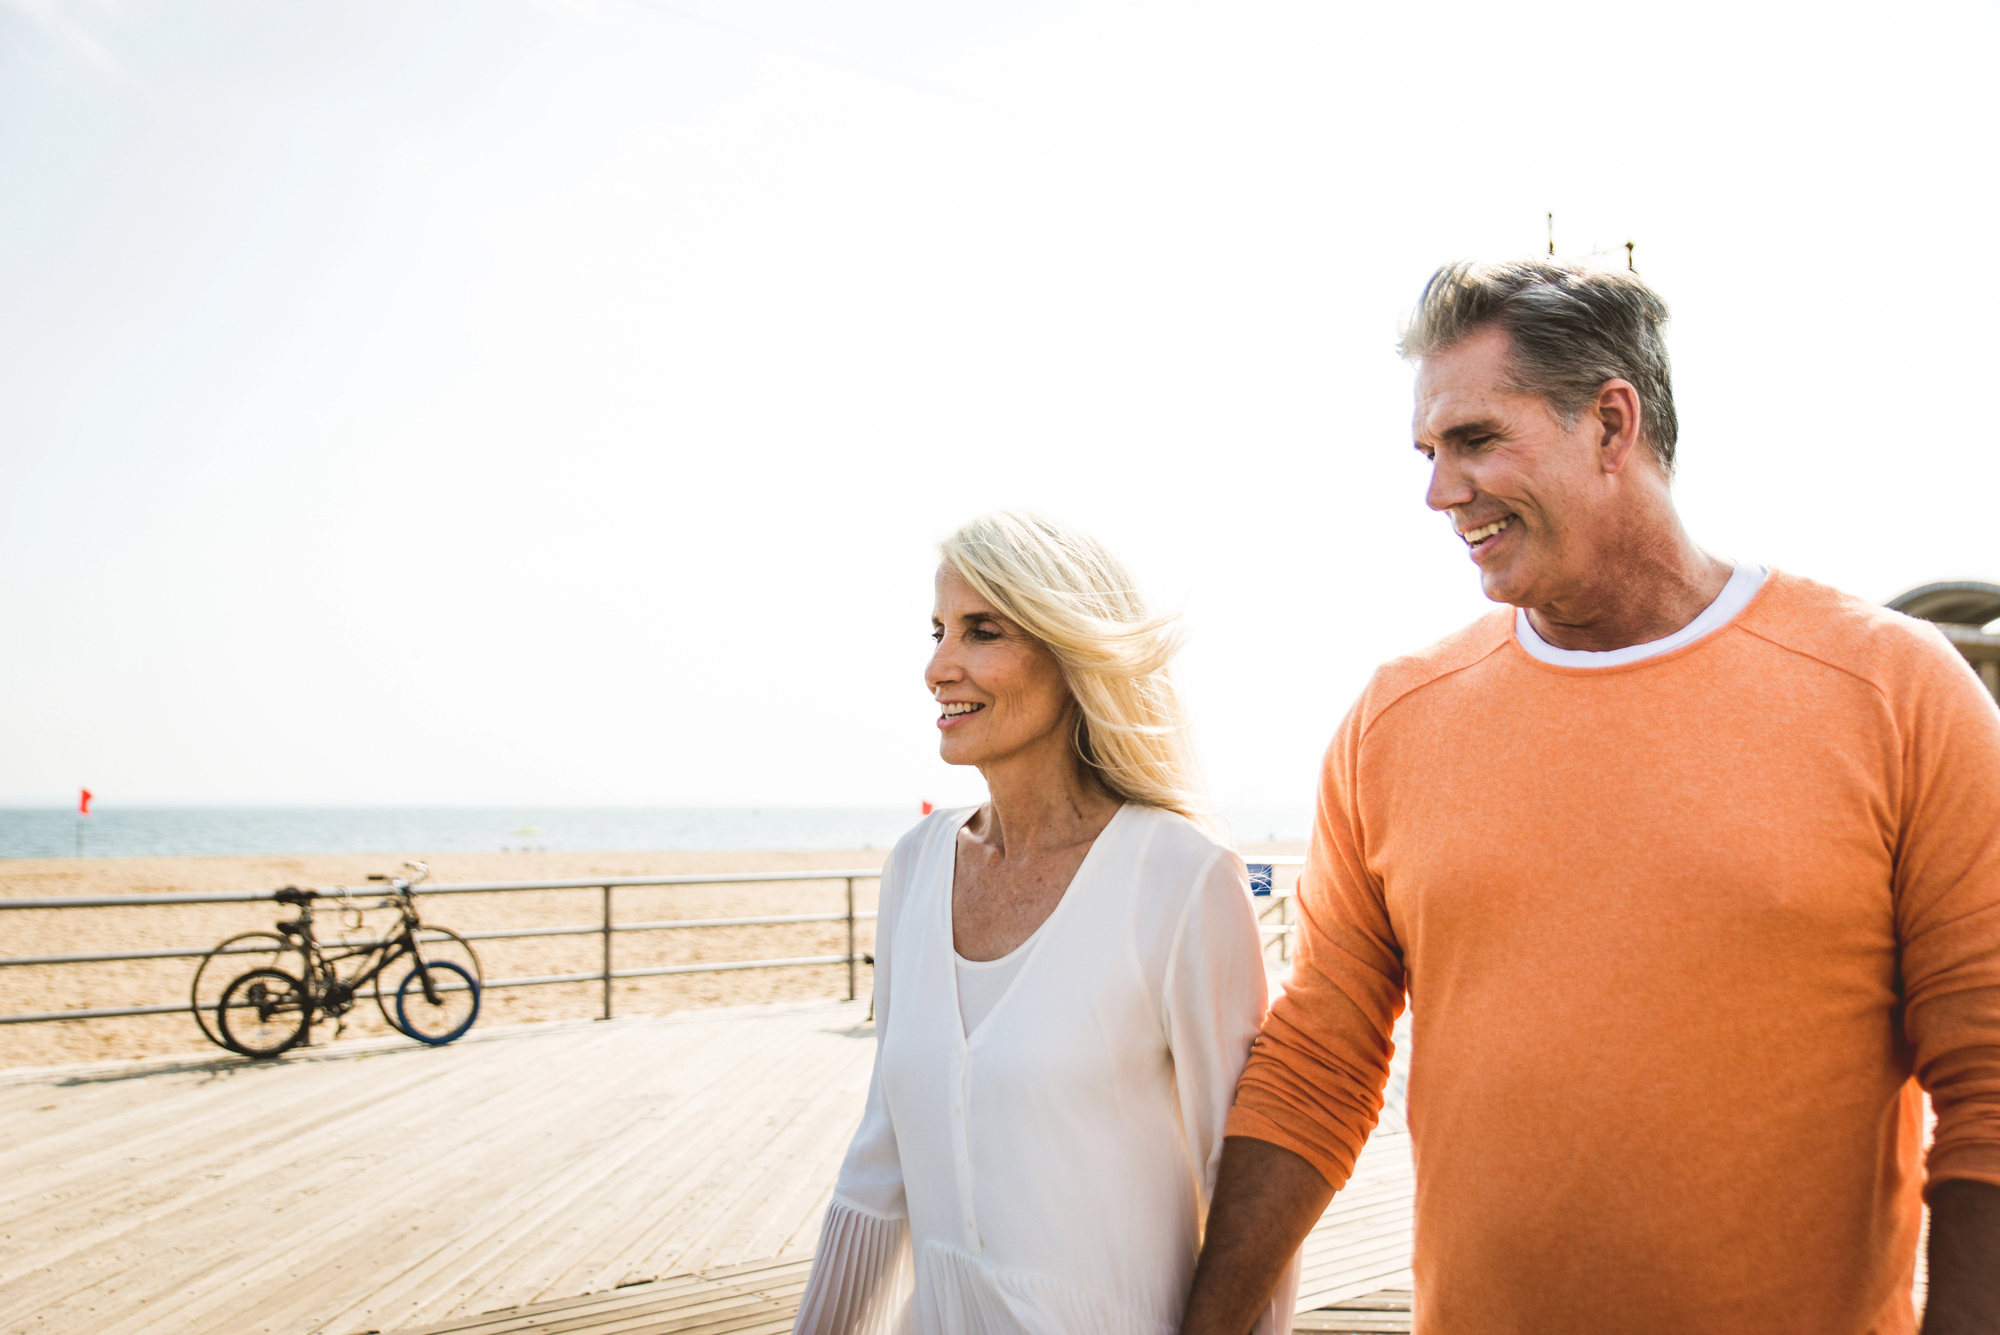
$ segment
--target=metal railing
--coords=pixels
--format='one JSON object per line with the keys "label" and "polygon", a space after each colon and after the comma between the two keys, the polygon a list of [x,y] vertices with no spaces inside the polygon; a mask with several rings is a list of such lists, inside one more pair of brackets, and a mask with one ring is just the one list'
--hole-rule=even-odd
{"label": "metal railing", "polygon": [[[1306,859],[1301,856],[1277,856],[1265,855],[1245,864],[1249,869],[1253,900],[1257,902],[1257,914],[1262,936],[1276,940],[1280,962],[1290,962],[1291,938],[1296,933],[1296,925],[1291,920],[1291,904],[1295,896],[1295,889],[1276,886],[1275,872],[1278,867],[1302,867]],[[1274,913],[1279,920],[1275,923],[1268,921]],[[1267,950],[1274,941],[1265,940],[1264,944]]]}
{"label": "metal railing", "polygon": [[[602,1019],[613,1016],[613,982],[618,979],[770,968],[847,965],[847,999],[856,999],[860,956],[856,948],[856,923],[876,919],[876,912],[855,908],[855,882],[880,879],[879,869],[851,869],[426,885],[414,891],[420,899],[436,895],[508,893],[559,890],[597,890],[601,892],[602,920],[593,924],[543,928],[504,929],[461,933],[467,941],[594,935],[602,937],[602,965],[590,972],[490,980],[481,985],[484,990],[598,981],[602,986]],[[842,921],[846,923],[846,954],[716,962],[615,969],[612,941],[620,933]],[[845,882],[845,912],[769,915],[630,923],[615,922],[613,893],[619,888],[704,886],[809,881]],[[195,904],[275,902],[275,891],[0,898],[0,910],[60,910]],[[0,957],[0,966],[70,965],[208,956],[214,947]],[[172,1004],[95,1008],[0,1015],[0,1025],[183,1013],[190,1007],[185,1001]],[[321,893],[329,897],[379,899],[384,889],[379,885],[362,888],[339,887]]]}
{"label": "metal railing", "polygon": [[[596,935],[602,937],[602,967],[588,972],[500,979],[482,983],[482,990],[591,982],[602,983],[602,1019],[613,1017],[613,981],[622,979],[760,969],[847,965],[847,1000],[858,998],[858,964],[873,961],[856,950],[857,923],[876,919],[876,912],[855,909],[855,883],[880,878],[878,869],[853,869],[425,885],[413,891],[419,897],[568,890],[599,890],[602,914],[598,923],[557,927],[501,929],[460,933],[468,941]],[[845,922],[846,954],[615,969],[612,940],[619,933]],[[701,886],[844,880],[846,911],[835,913],[766,915],[631,923],[615,922],[613,892],[619,888]],[[275,902],[275,890],[20,898],[0,898],[0,910],[55,910],[207,904]],[[1250,864],[1261,934],[1276,941],[1281,962],[1290,958],[1292,890],[1275,886],[1275,868],[1302,866],[1302,856],[1262,856]],[[0,957],[0,967],[74,965],[160,959],[201,958],[213,953],[213,946],[170,949]],[[0,1015],[0,1025],[186,1013],[189,1002]],[[378,885],[364,888],[338,887],[322,893],[329,897],[378,898],[384,890]],[[443,934],[424,934],[420,939],[444,940]],[[259,953],[256,946],[230,953]]]}

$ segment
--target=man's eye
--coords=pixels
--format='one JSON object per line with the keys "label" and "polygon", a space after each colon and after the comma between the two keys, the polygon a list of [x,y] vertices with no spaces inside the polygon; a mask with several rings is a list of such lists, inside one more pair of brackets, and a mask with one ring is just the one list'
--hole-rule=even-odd
{"label": "man's eye", "polygon": [[930,633],[930,637],[934,643],[941,643],[944,633],[942,627],[934,627]]}

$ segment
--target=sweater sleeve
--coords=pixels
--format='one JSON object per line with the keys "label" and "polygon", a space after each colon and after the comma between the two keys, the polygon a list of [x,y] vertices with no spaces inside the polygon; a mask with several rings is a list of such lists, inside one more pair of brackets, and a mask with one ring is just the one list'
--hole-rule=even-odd
{"label": "sweater sleeve", "polygon": [[911,1251],[902,1171],[894,1127],[882,1090],[881,1053],[891,1020],[891,954],[896,888],[893,858],[883,868],[873,975],[876,1054],[863,1115],[847,1152],[827,1210],[794,1329],[795,1335],[888,1335],[912,1285]]}
{"label": "sweater sleeve", "polygon": [[1360,1150],[1377,1121],[1393,1051],[1391,1032],[1403,1005],[1405,981],[1402,956],[1378,882],[1368,869],[1357,805],[1361,704],[1357,704],[1341,725],[1325,761],[1311,846],[1296,889],[1297,947],[1290,976],[1254,1044],[1229,1116],[1225,1134],[1263,1140],[1302,1155],[1336,1190],[1346,1183]]}
{"label": "sweater sleeve", "polygon": [[1904,1024],[1917,1079],[1931,1097],[1938,1122],[1927,1162],[1927,1190],[1944,1179],[1970,1179],[2000,1186],[2000,710],[1955,652],[1940,641],[1931,667],[1908,693],[1903,743],[1905,768],[1895,875],[1896,915],[1904,998]]}
{"label": "sweater sleeve", "polygon": [[[1199,1207],[1204,1218],[1215,1186],[1229,1104],[1266,1006],[1268,995],[1261,936],[1249,895],[1246,870],[1237,855],[1219,848],[1201,871],[1177,929],[1166,970],[1165,1009],[1167,1034],[1189,1154],[1198,1171]],[[1253,1335],[1289,1335],[1300,1270],[1300,1255],[1294,1255],[1270,1304],[1254,1326]]]}

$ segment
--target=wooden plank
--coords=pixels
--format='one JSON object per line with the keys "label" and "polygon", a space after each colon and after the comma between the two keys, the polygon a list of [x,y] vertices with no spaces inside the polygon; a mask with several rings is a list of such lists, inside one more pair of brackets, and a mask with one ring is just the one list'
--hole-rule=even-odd
{"label": "wooden plank", "polygon": [[494,1030],[436,1051],[392,1039],[311,1051],[255,1068],[231,1059],[10,1073],[0,1084],[0,1116],[11,1129],[0,1156],[0,1329],[33,1329],[53,1335],[167,1335],[193,1329],[289,1335],[420,1326],[519,1304],[609,1289],[624,1278],[746,1263],[811,1245],[844,1142],[858,1117],[872,1059],[864,1001]]}
{"label": "wooden plank", "polygon": [[[755,1266],[676,1277],[585,1298],[525,1306],[463,1320],[397,1332],[392,1335],[745,1335],[756,1330],[788,1331],[811,1262],[807,1258],[784,1264]],[[1377,1332],[1407,1333],[1411,1328],[1411,1294],[1407,1289],[1379,1291],[1298,1314],[1293,1329],[1301,1335],[1372,1335]]]}
{"label": "wooden plank", "polygon": [[714,1335],[790,1328],[810,1267],[810,1257],[732,1267],[631,1286],[583,1298],[523,1306],[456,1321],[398,1332],[394,1335]]}
{"label": "wooden plank", "polygon": [[[11,1131],[0,1155],[0,1327],[47,1335],[175,1335],[188,1330],[228,1330],[234,1335],[344,1335],[363,1330],[494,1328],[495,1313],[621,1313],[649,1333],[658,1320],[788,1326],[825,1203],[868,1085],[874,1044],[864,1001],[493,1029],[436,1051],[391,1038],[315,1049],[262,1065],[225,1057],[0,1074],[0,1117]],[[1308,1243],[1302,1298],[1313,1307],[1407,1283],[1411,1167],[1401,1120],[1388,1116]],[[652,1309],[677,1293],[707,1293],[722,1306],[679,1316]],[[713,1284],[744,1296],[714,1299]]]}

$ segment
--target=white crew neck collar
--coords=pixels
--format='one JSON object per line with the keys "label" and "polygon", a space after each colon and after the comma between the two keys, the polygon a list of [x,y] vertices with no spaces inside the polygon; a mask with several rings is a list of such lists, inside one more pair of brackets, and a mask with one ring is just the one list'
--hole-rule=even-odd
{"label": "white crew neck collar", "polygon": [[1759,591],[1769,572],[1765,565],[1739,561],[1718,597],[1683,628],[1661,639],[1608,651],[1569,650],[1550,645],[1533,629],[1525,609],[1515,609],[1515,636],[1522,648],[1539,661],[1565,667],[1604,668],[1621,666],[1670,652],[1730,623]]}

